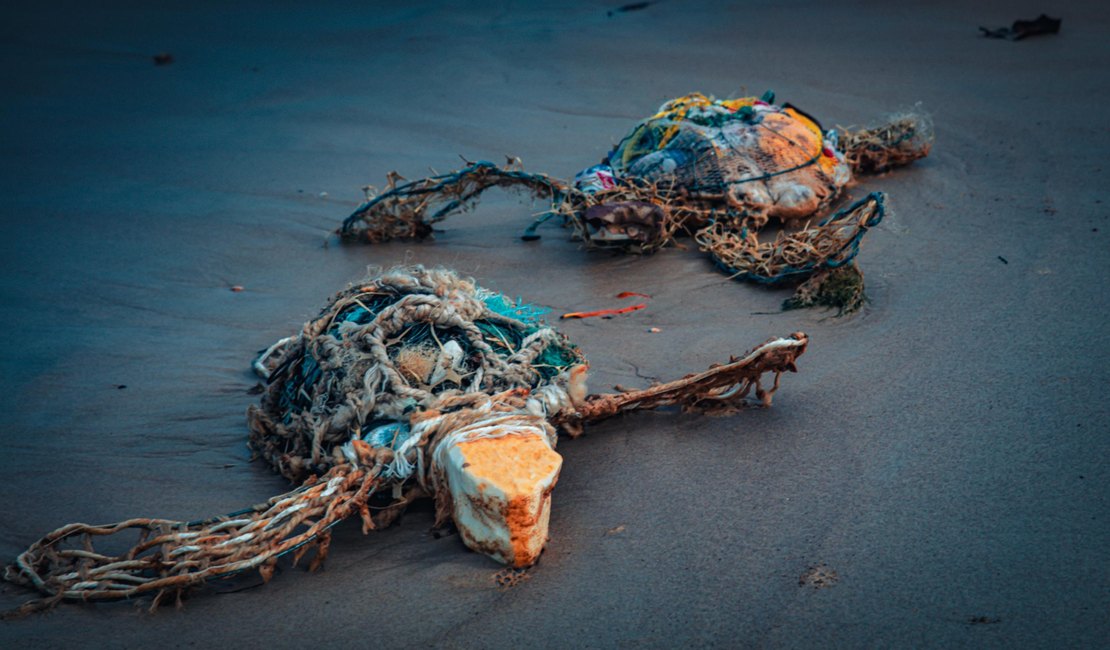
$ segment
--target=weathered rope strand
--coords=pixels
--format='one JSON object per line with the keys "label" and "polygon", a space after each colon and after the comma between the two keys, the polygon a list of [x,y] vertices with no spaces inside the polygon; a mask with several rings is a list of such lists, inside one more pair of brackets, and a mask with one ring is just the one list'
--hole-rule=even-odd
{"label": "weathered rope strand", "polygon": [[[796,372],[795,360],[806,351],[808,337],[799,331],[787,338],[769,340],[740,358],[733,357],[727,364],[711,366],[708,370],[645,389],[620,393],[591,396],[573,411],[561,414],[554,419],[559,424],[579,431],[582,423],[602,420],[623,412],[672,406],[679,406],[685,411],[708,413],[730,413],[747,405],[747,398],[754,387],[756,397],[764,407],[770,406],[773,395],[778,388],[780,375],[784,372]],[[770,388],[763,388],[762,376],[772,372],[775,380]]]}
{"label": "weathered rope strand", "polygon": [[[139,518],[106,525],[70,524],[53,531],[27,548],[5,572],[5,579],[32,587],[47,595],[46,599],[28,602],[16,612],[27,613],[62,600],[118,600],[153,594],[158,602],[164,594],[182,591],[204,582],[257,568],[268,581],[277,558],[293,552],[298,558],[311,548],[317,548],[316,566],[327,555],[328,529],[354,513],[362,513],[365,526],[374,527],[365,503],[378,485],[378,468],[357,469],[341,464],[319,479],[313,478],[294,491],[273,498],[248,515],[198,524],[162,519]],[[140,531],[140,541],[122,555],[113,556],[94,552],[96,540],[116,536],[131,530]],[[67,543],[77,543],[84,548],[66,548]]]}

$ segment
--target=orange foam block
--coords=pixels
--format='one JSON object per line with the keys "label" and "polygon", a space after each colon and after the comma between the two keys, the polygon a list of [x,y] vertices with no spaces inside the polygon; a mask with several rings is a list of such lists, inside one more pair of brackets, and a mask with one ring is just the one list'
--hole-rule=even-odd
{"label": "orange foam block", "polygon": [[562,459],[547,443],[539,432],[527,431],[463,441],[448,450],[444,469],[452,498],[453,517],[465,544],[472,549],[513,567],[527,567],[537,561],[547,540],[551,495],[561,469]]}

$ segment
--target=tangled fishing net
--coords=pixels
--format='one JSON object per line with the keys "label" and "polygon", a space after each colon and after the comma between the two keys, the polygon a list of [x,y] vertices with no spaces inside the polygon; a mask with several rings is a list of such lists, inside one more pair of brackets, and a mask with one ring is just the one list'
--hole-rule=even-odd
{"label": "tangled fishing net", "polygon": [[[746,407],[754,399],[768,406],[784,372],[793,370],[808,341],[803,333],[768,341],[743,356],[675,381],[625,393],[586,395],[586,362],[580,350],[542,320],[542,310],[484,288],[448,270],[409,267],[390,270],[338,293],[298,335],[276,342],[257,359],[255,367],[269,385],[260,405],[249,410],[250,446],[276,470],[301,485],[262,504],[224,516],[189,522],[141,517],[107,525],[69,524],[31,544],[4,573],[7,579],[36,589],[45,596],[20,608],[22,614],[67,600],[94,601],[152,596],[155,607],[206,581],[256,570],[269,581],[280,557],[291,555],[295,563],[313,550],[311,569],[327,558],[332,526],[357,515],[365,532],[388,525],[416,498],[434,496],[439,524],[451,514],[450,492],[445,486],[446,453],[463,442],[498,436],[533,436],[554,447],[557,427],[574,435],[586,424],[632,410],[674,406],[696,412],[723,413]],[[129,532],[138,539],[120,539]]]}
{"label": "tangled fishing net", "polygon": [[[720,269],[734,278],[752,281],[762,284],[775,284],[797,278],[807,278],[784,306],[790,308],[820,305],[839,308],[842,313],[857,310],[864,300],[862,274],[854,263],[862,239],[868,230],[881,222],[885,212],[884,194],[874,193],[817,224],[788,234],[780,232],[772,241],[760,241],[757,231],[746,226],[737,230],[716,222],[695,234],[698,243]],[[842,279],[854,278],[852,285],[841,282],[835,285],[826,282],[831,277]]]}
{"label": "tangled fishing net", "polygon": [[759,99],[749,98],[715,101],[698,93],[666,102],[655,115],[643,121],[609,153],[609,163],[616,174],[657,182],[671,180],[696,200],[721,205],[743,215],[758,228],[770,217],[790,219],[812,215],[828,205],[851,177],[843,155],[836,149],[834,135],[825,133],[817,121],[788,104],[776,105],[770,92]]}
{"label": "tangled fishing net", "polygon": [[[256,362],[269,381],[260,406],[248,410],[252,447],[284,477],[301,481],[307,473],[322,473],[344,458],[336,455],[337,445],[382,426],[396,435],[390,424],[464,395],[489,395],[522,389],[536,399],[536,415],[551,415],[569,405],[567,392],[572,376],[583,375],[585,358],[564,336],[541,322],[543,310],[482,288],[448,270],[415,268],[386,273],[337,294],[316,319],[307,323],[299,336],[283,340]],[[396,459],[400,470],[405,462],[403,454]]]}
{"label": "tangled fishing net", "polygon": [[[856,174],[881,172],[928,155],[933,139],[931,120],[921,111],[902,113],[888,123],[860,130],[824,130],[815,118],[788,104],[776,104],[770,91],[760,98],[717,100],[696,93],[667,102],[620,141],[603,162],[580,172],[573,183],[523,171],[518,159],[503,167],[482,160],[455,172],[404,183],[393,173],[383,193],[373,194],[346,219],[338,231],[343,240],[377,243],[396,238],[425,239],[433,234],[435,225],[451,214],[472,208],[483,191],[492,187],[520,189],[552,205],[525,232],[523,239],[534,239],[539,225],[559,217],[588,248],[612,248],[640,254],[657,250],[690,233],[718,266],[738,279],[767,283],[800,281],[851,261],[858,251],[861,236],[883,218],[882,195],[874,194],[837,214],[793,233],[787,228],[770,250],[758,240],[759,231],[773,218],[787,224],[825,213]],[[838,306],[844,313],[862,304],[862,273],[858,273],[859,298]],[[854,219],[863,204],[877,205],[864,222]],[[793,305],[820,304],[803,295],[811,286],[789,302]],[[852,235],[845,236],[845,222],[854,223]]]}

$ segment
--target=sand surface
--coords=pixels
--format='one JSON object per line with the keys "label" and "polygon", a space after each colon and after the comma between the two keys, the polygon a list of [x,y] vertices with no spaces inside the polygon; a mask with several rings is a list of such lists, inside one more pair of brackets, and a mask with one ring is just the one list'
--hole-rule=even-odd
{"label": "sand surface", "polygon": [[[3,510],[0,514],[0,555],[7,561],[43,533],[71,520],[99,523],[141,515],[188,519],[236,510],[287,489],[282,479],[248,458],[244,413],[256,381],[247,368],[254,352],[294,330],[370,264],[448,264],[496,289],[563,311],[611,307],[619,290],[652,294],[649,308],[624,317],[560,325],[589,354],[595,390],[674,377],[801,328],[813,342],[771,407],[717,420],[657,412],[610,421],[559,447],[566,464],[554,495],[550,546],[527,580],[508,590],[494,584],[495,564],[450,538],[432,538],[430,511],[413,511],[395,528],[363,538],[356,524],[340,526],[323,572],[284,567],[267,586],[233,591],[218,584],[152,616],[132,604],[71,607],[0,625],[2,646],[455,647],[959,647],[1095,647],[1110,635],[1110,510],[1108,500],[1110,189],[1107,174],[1110,14],[1103,3],[916,3],[652,3],[644,10],[606,15],[618,3],[391,3],[357,9],[310,9],[271,3],[206,5],[23,3],[0,20],[1,323],[10,337],[0,357]],[[895,213],[867,237],[860,258],[872,303],[848,320],[815,311],[771,313],[788,294],[730,282],[693,249],[640,258],[584,253],[556,227],[530,245],[517,238],[539,204],[493,195],[474,213],[449,219],[435,243],[340,247],[328,235],[390,168],[413,177],[475,159],[520,155],[529,169],[566,177],[594,161],[663,100],[695,90],[730,97],[770,89],[830,125],[865,122],[922,100],[937,120],[935,154],[911,169],[861,182],[851,193],[886,190]],[[1016,43],[977,38],[977,25],[1002,26],[1044,11],[1064,17],[1062,34]],[[4,584],[0,606],[13,607],[31,594]],[[824,572],[836,583],[817,589],[807,579]],[[149,55],[166,51],[175,63],[156,67]]]}

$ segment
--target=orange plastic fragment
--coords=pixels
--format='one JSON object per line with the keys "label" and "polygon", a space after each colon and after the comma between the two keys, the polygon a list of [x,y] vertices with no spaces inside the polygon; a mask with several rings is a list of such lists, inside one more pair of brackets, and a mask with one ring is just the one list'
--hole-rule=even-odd
{"label": "orange plastic fragment", "polygon": [[609,309],[586,312],[572,312],[564,314],[559,318],[563,319],[588,318],[592,317],[618,315],[646,308],[646,304],[641,303],[617,309]]}

